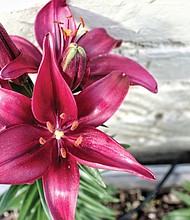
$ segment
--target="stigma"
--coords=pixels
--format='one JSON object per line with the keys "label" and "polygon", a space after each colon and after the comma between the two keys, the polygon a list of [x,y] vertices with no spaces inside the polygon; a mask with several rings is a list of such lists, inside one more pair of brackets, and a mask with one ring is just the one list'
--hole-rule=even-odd
{"label": "stigma", "polygon": [[64,136],[64,132],[62,131],[56,130],[54,133],[56,139],[59,140]]}

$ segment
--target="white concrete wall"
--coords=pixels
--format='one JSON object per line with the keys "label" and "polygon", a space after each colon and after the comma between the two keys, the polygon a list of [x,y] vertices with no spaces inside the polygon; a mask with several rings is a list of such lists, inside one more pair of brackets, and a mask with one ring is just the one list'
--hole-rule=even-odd
{"label": "white concrete wall", "polygon": [[[168,152],[177,151],[190,148],[190,44],[190,0],[130,0],[70,0],[69,3],[76,18],[83,17],[89,29],[96,27],[105,27],[113,37],[124,39],[123,47],[117,51],[115,51],[132,58],[147,67],[158,81],[159,87],[159,93],[156,95],[150,93],[142,88],[132,88],[124,103],[116,114],[107,124],[110,128],[108,133],[117,135],[114,137],[123,143],[127,143],[131,144],[131,151],[139,154],[143,151],[159,154],[166,151]],[[7,29],[10,34],[17,34],[26,37],[35,43],[33,31],[33,24],[36,12],[47,0],[35,0],[31,1],[19,0],[0,0],[0,20]]]}

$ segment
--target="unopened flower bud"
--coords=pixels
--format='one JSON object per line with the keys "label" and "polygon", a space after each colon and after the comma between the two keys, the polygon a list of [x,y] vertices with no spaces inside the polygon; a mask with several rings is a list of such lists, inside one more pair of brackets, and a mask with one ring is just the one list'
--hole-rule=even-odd
{"label": "unopened flower bud", "polygon": [[75,43],[71,43],[65,51],[63,57],[63,59],[61,64],[63,72],[63,76],[66,81],[71,89],[73,90],[77,88],[80,84],[83,78],[83,77],[87,75],[89,71],[88,60],[85,50],[80,46],[79,46]]}

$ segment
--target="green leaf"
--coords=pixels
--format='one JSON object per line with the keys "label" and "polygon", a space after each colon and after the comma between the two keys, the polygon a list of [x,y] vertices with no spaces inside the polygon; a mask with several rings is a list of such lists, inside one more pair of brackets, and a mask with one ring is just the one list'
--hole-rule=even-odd
{"label": "green leaf", "polygon": [[32,212],[30,217],[29,220],[48,220],[46,215],[44,211],[41,203],[40,198],[39,198],[36,203],[34,209],[35,210],[31,210],[34,212]]}
{"label": "green leaf", "polygon": [[34,184],[32,185],[30,185],[28,190],[23,201],[22,207],[21,207],[19,216],[18,220],[25,220],[31,215],[31,211],[35,205],[37,200],[39,199],[39,197],[36,185]]}
{"label": "green leaf", "polygon": [[2,196],[0,203],[0,213],[2,213],[8,210],[11,210],[15,208],[20,208],[21,204],[21,202],[25,194],[28,187],[27,185],[12,185]]}
{"label": "green leaf", "polygon": [[129,144],[120,144],[126,149],[127,149],[131,146]]}
{"label": "green leaf", "polygon": [[190,182],[184,182],[182,185],[182,187],[186,190],[190,192]]}
{"label": "green leaf", "polygon": [[36,183],[38,190],[38,191],[42,205],[44,211],[46,215],[49,220],[53,220],[53,219],[47,206],[45,198],[42,184],[42,180],[40,179],[41,180],[37,180]]}
{"label": "green leaf", "polygon": [[[106,186],[102,179],[101,175],[98,169],[92,168],[79,164],[80,169],[86,173],[91,179],[95,181],[101,186],[105,188],[106,188]],[[82,176],[82,171],[81,174]]]}
{"label": "green leaf", "polygon": [[173,191],[173,192],[185,205],[190,206],[190,195],[188,195],[188,194],[177,191]]}
{"label": "green leaf", "polygon": [[183,208],[185,209],[181,209],[170,212],[170,213],[162,218],[162,220],[189,220],[190,218],[190,209],[188,208]]}

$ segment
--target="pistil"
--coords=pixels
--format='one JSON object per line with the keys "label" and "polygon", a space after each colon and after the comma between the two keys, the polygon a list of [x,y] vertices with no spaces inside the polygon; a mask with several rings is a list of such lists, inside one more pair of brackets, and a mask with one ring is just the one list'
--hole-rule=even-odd
{"label": "pistil", "polygon": [[64,136],[64,132],[62,131],[57,130],[53,133],[55,134],[55,138],[58,140],[59,140]]}

